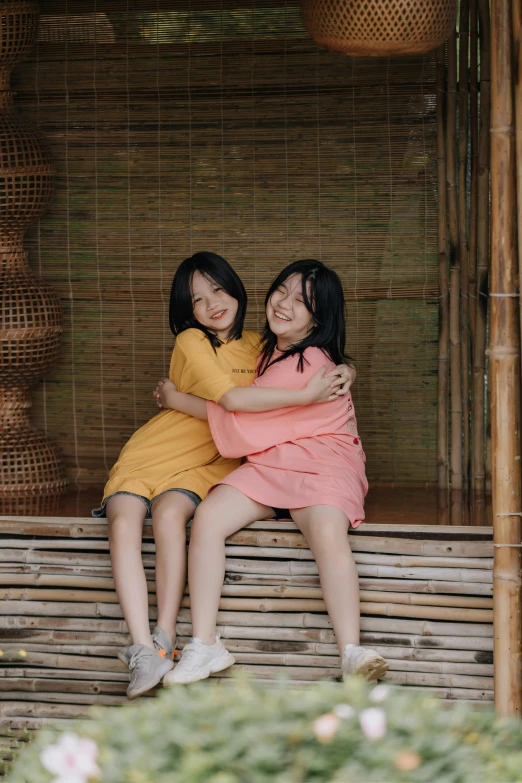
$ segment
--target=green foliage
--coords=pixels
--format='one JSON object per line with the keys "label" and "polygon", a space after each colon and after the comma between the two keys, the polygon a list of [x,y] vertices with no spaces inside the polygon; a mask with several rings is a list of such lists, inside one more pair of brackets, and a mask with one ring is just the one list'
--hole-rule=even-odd
{"label": "green foliage", "polygon": [[[93,710],[92,720],[76,723],[70,728],[75,734],[96,740],[102,783],[292,783],[307,782],[352,783],[422,781],[505,783],[522,780],[522,722],[496,720],[491,709],[478,709],[462,703],[448,707],[428,695],[402,688],[382,689],[372,694],[372,687],[355,679],[344,685],[325,683],[297,688],[286,682],[270,688],[240,677],[231,682],[206,682],[164,691],[156,699],[143,699],[123,707]],[[56,741],[57,733],[42,729],[34,743],[22,752],[8,780],[12,783],[49,783],[53,778],[40,764],[40,750]],[[360,713],[370,707],[386,714],[386,733],[379,739],[369,740],[361,726]],[[329,714],[330,732],[318,737],[317,717]]]}

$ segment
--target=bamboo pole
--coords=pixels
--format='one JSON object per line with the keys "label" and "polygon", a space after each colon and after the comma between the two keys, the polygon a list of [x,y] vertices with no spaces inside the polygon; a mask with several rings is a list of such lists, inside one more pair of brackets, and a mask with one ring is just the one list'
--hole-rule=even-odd
{"label": "bamboo pole", "polygon": [[[522,269],[522,11],[520,0],[513,0],[512,6],[513,16],[513,43],[514,65],[515,128],[516,148],[516,177],[517,199],[517,222],[519,270]],[[519,301],[521,327],[522,325],[522,300]]]}
{"label": "bamboo pole", "polygon": [[[405,530],[412,538],[356,534],[348,536],[352,552],[382,552],[390,554],[413,554],[459,556],[493,556],[492,540],[487,540],[492,534],[492,528],[475,532],[476,536],[463,529],[467,541],[456,538],[448,538],[451,528],[447,528],[443,531],[439,531],[441,537],[430,541],[429,534],[424,531]],[[3,539],[0,554],[0,562],[41,563],[59,563],[69,566],[110,566],[110,554],[87,551],[73,553],[47,550],[52,549],[47,542],[25,540],[25,547],[13,546],[22,539],[13,540]],[[244,530],[241,539],[233,537],[227,539],[227,543],[254,543],[257,537],[256,531]],[[146,548],[142,553],[146,565],[154,566],[155,558]],[[301,538],[300,534],[291,534],[297,536],[286,541],[285,546],[295,547]],[[56,549],[68,548],[68,541],[52,541]],[[84,540],[83,545],[86,550],[90,550],[95,542]],[[373,524],[366,530],[373,532]]]}
{"label": "bamboo pole", "polygon": [[[456,31],[452,32],[448,42],[447,132],[446,136],[447,148],[447,187],[450,251],[450,354],[451,376],[451,481],[452,499],[458,503],[462,487],[462,395],[461,372],[460,311],[460,280],[461,266],[459,236],[459,217],[457,193],[457,103],[456,99],[457,85]],[[452,513],[452,522],[457,521]]]}
{"label": "bamboo pole", "polygon": [[[362,589],[360,593],[361,600],[372,601],[381,601],[402,604],[480,608],[492,608],[492,599],[485,597],[458,595],[432,595],[418,594],[408,591],[404,593],[385,590],[368,590]],[[322,600],[322,592],[320,587],[290,586],[284,583],[270,585],[262,584],[249,584],[241,583],[231,585],[225,584],[222,588],[222,598],[241,597],[287,599],[317,599]],[[112,580],[106,579],[100,580],[94,577],[83,577],[80,583],[75,582],[75,587],[82,587],[115,590]],[[1,580],[6,584],[20,584],[18,576],[14,579],[9,575]],[[151,582],[148,586],[150,593],[154,594],[156,590],[155,582]],[[68,577],[64,581],[66,586],[71,586]],[[53,586],[65,586],[63,582],[59,585],[53,580]],[[116,603],[117,598],[114,592],[111,596]],[[188,586],[184,590],[185,595],[189,595]],[[82,593],[87,597],[91,598],[91,593]],[[46,582],[39,582],[40,586],[46,586]],[[14,597],[9,591],[10,597]]]}
{"label": "bamboo pole", "polygon": [[[492,638],[493,630],[491,623],[447,622],[418,619],[391,618],[376,616],[362,616],[361,621],[361,630],[366,631],[380,631],[400,633],[411,633],[434,637],[439,636],[457,637],[462,636],[474,636]],[[236,627],[246,626],[251,627],[290,628],[303,630],[312,629],[331,630],[331,625],[328,617],[324,614],[319,614],[303,612],[296,614],[285,613],[233,612],[219,610],[217,621],[219,625],[232,625]],[[181,608],[178,619],[179,623],[190,623],[190,612],[185,608]]]}
{"label": "bamboo pole", "polygon": [[[470,671],[479,666],[491,667],[489,673],[493,676],[492,653],[466,649],[427,648],[407,646],[413,638],[399,635],[396,641],[403,642],[405,646],[372,644],[384,657],[397,660],[396,668],[402,666],[408,668],[410,662],[416,662],[420,666],[431,667],[436,664],[456,664],[467,667],[465,671]],[[24,640],[24,649],[28,654],[33,652],[83,656],[106,657],[109,661],[96,664],[87,676],[92,679],[98,677],[105,679],[125,679],[126,670],[123,664],[115,665],[117,648],[131,643],[129,635],[122,635],[115,642],[108,634],[106,644],[96,643],[90,644],[88,640],[79,645],[73,637],[68,644],[32,643]],[[232,639],[227,641],[227,649],[233,653],[247,653],[280,654],[300,656],[339,656],[338,645],[298,641],[250,640],[236,640]],[[35,676],[63,678],[63,669],[35,669],[31,658],[31,667],[27,669],[20,668],[19,645],[10,644],[2,646],[6,661],[10,660],[19,665],[2,668],[5,676],[16,676],[23,670]],[[179,636],[177,642],[181,649],[189,642],[190,637]],[[68,670],[67,677],[77,678],[83,676],[76,670]]]}
{"label": "bamboo pole", "polygon": [[458,87],[459,109],[458,146],[458,215],[459,247],[461,270],[460,278],[461,296],[461,372],[462,394],[462,410],[463,486],[464,490],[468,487],[470,444],[469,411],[469,381],[470,363],[469,340],[469,304],[468,267],[469,263],[467,199],[467,168],[469,111],[468,101],[469,97],[468,86],[469,56],[469,0],[460,0],[459,37],[459,78]]}
{"label": "bamboo pole", "polygon": [[[376,553],[354,551],[354,560],[359,565],[383,565],[393,567],[414,567],[492,569],[493,565],[492,551],[490,557],[468,557],[456,556],[414,555],[396,554],[392,555]],[[0,581],[5,585],[10,583],[42,585],[51,586],[81,586],[81,581],[89,578],[88,574],[92,573],[91,579],[97,580],[92,582],[86,582],[85,587],[90,585],[112,589],[113,585],[112,579],[93,576],[97,572],[87,568],[87,573],[67,572],[62,576],[53,576],[50,572],[41,574],[35,573],[25,573],[11,581],[7,571],[9,567],[4,566],[5,576],[0,576]],[[284,559],[288,549],[275,548],[269,551],[274,559]],[[265,550],[261,546],[258,551],[264,553],[258,557],[263,557]]]}
{"label": "bamboo pole", "polygon": [[[365,614],[440,619],[469,622],[492,622],[492,610],[483,608],[444,606],[400,603],[393,601],[371,601],[361,601],[360,610]],[[303,598],[285,598],[221,597],[219,607],[223,610],[261,612],[318,612],[327,613],[323,599]],[[96,610],[112,616],[122,616],[116,593],[104,593],[92,591],[63,590],[64,598],[71,603],[58,603],[59,607],[74,615],[83,616],[93,611],[94,607],[93,603],[87,603],[90,591],[94,593],[93,600],[100,602],[95,605]],[[59,601],[60,596],[54,590],[10,589],[7,597],[15,600],[5,600],[5,613],[10,614],[16,610],[17,599],[23,604],[24,610],[53,613],[56,609],[55,601]],[[149,604],[151,608],[156,606],[156,595],[149,595]],[[188,596],[181,600],[181,607],[190,607],[190,602]],[[5,591],[0,589],[0,596],[5,599]]]}
{"label": "bamboo pole", "polygon": [[[56,718],[69,720],[74,719],[78,719],[86,717],[89,711],[87,705],[57,704],[48,704],[35,702],[29,705],[19,703],[18,701],[5,701],[0,703],[0,716],[12,718],[23,717],[24,719],[31,718],[43,718],[52,719],[53,724]],[[39,724],[34,723],[35,726]]]}
{"label": "bamboo pole", "polygon": [[516,237],[515,154],[514,121],[512,90],[512,25],[510,0],[491,0],[491,248],[490,341],[488,354],[490,363],[494,542],[494,623],[495,705],[500,715],[519,715],[522,710],[522,682],[520,661],[521,611],[520,545],[521,541],[520,408],[520,327],[518,297],[518,271]]}
{"label": "bamboo pole", "polygon": [[[34,536],[64,536],[68,538],[67,547],[83,546],[82,542],[71,540],[77,538],[107,538],[108,529],[106,524],[99,524],[100,520],[73,517],[65,518],[0,517],[0,532],[7,534]],[[463,525],[459,531],[454,528],[446,529],[437,524],[433,525],[376,523],[371,523],[371,538],[375,534],[381,534],[390,537],[401,537],[405,532],[410,538],[441,539],[465,534],[471,540],[482,537],[487,531],[478,531]],[[261,520],[247,525],[245,529],[249,530],[278,531],[288,531],[299,532],[293,520]],[[350,529],[347,534],[350,539],[368,538],[368,525],[362,528]],[[152,529],[145,525],[143,537],[152,540]],[[39,540],[36,544],[51,547],[56,542]],[[93,545],[98,544],[108,550],[107,541],[92,541]],[[48,532],[47,522],[51,524],[57,532]],[[29,545],[26,539],[20,545],[25,548]],[[146,544],[153,548],[153,544]]]}
{"label": "bamboo pole", "polygon": [[[447,240],[446,148],[445,127],[446,69],[444,59],[444,45],[437,50],[436,83],[437,141],[438,203],[438,247],[439,269],[439,334],[438,357],[438,399],[437,414],[438,482],[439,490],[444,492],[448,487],[448,420],[449,398],[449,270]],[[443,506],[447,511],[447,503]]]}
{"label": "bamboo pole", "polygon": [[468,277],[470,335],[470,378],[471,382],[470,395],[471,417],[470,427],[471,435],[471,451],[469,464],[470,512],[471,524],[480,526],[485,524],[485,498],[478,496],[475,490],[474,473],[474,466],[476,459],[473,452],[475,447],[474,439],[475,425],[473,419],[477,413],[473,398],[474,392],[474,352],[476,348],[476,330],[477,246],[478,190],[478,142],[479,138],[478,73],[478,13],[477,0],[471,0],[470,5],[470,129],[471,164],[470,187],[469,236]]}
{"label": "bamboo pole", "polygon": [[478,199],[478,141],[479,137],[478,90],[478,13],[477,0],[470,0],[470,76],[469,80],[470,96],[470,131],[471,153],[470,200],[469,227],[468,285],[469,298],[470,344],[472,358],[476,340],[476,296],[477,274],[477,221]]}
{"label": "bamboo pole", "polygon": [[480,27],[480,97],[477,202],[477,274],[475,316],[475,344],[473,354],[473,382],[472,483],[474,494],[480,498],[484,498],[485,488],[486,459],[485,450],[485,360],[488,293],[488,276],[490,247],[489,240],[489,231],[490,217],[489,212],[490,146],[490,46],[490,23],[489,0],[478,0]]}
{"label": "bamboo pole", "polygon": [[[489,661],[492,657],[493,641],[492,637],[479,637],[471,636],[459,637],[440,635],[434,640],[421,635],[401,633],[389,629],[385,631],[381,629],[375,630],[364,629],[361,634],[361,642],[373,648],[379,645],[384,645],[387,641],[393,649],[397,643],[416,649],[422,649],[429,644],[436,644],[444,650],[456,650],[473,651],[474,655],[486,657]],[[289,643],[293,644],[306,642],[321,645],[334,645],[335,640],[332,631],[325,629],[301,629],[282,627],[276,627],[220,625],[219,630],[222,637],[237,643],[250,643],[256,641],[273,644]],[[191,637],[192,629],[189,623],[177,622],[178,638]]]}
{"label": "bamboo pole", "polygon": [[[455,583],[442,580],[412,579],[405,580],[389,578],[385,579],[361,577],[360,582],[361,588],[371,591],[378,591],[382,590],[394,592],[439,594],[455,592]],[[299,576],[260,574],[239,574],[230,572],[225,574],[225,586],[248,585],[269,585],[280,591],[290,588],[317,588],[319,584],[319,575]],[[458,592],[462,595],[492,595],[492,579],[486,583],[466,582],[459,582]],[[150,589],[153,590],[154,571],[147,568],[145,572],[147,580],[151,585]],[[51,567],[51,575],[67,573],[63,567]],[[12,572],[7,575],[7,581],[11,584],[15,583]],[[110,578],[110,571],[106,576]]]}

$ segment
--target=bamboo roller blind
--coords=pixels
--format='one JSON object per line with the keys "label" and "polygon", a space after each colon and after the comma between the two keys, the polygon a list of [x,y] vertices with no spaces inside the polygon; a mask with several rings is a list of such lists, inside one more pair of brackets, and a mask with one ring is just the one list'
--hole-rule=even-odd
{"label": "bamboo roller blind", "polygon": [[421,484],[436,481],[437,264],[434,58],[354,59],[321,51],[305,34],[296,2],[207,0],[175,1],[43,0],[38,47],[31,59],[17,68],[14,79],[19,111],[47,137],[58,172],[55,198],[48,212],[26,239],[34,269],[53,284],[63,303],[66,328],[60,360],[35,394],[34,420],[63,450],[71,479],[81,485],[101,485],[126,438],[156,412],[151,393],[157,379],[165,374],[173,343],[167,321],[169,285],[178,262],[193,252],[206,248],[224,255],[243,277],[249,296],[248,327],[259,328],[263,321],[263,298],[269,282],[285,263],[303,257],[318,257],[339,272],[347,295],[348,333],[347,350],[355,359],[359,375],[354,396],[371,481]]}

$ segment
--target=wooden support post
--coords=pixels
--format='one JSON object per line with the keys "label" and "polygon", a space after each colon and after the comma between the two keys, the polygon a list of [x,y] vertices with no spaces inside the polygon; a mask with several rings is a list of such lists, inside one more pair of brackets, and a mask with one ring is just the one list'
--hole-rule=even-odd
{"label": "wooden support post", "polygon": [[470,366],[469,319],[468,258],[469,254],[467,222],[467,169],[469,112],[468,103],[469,96],[468,85],[469,59],[469,0],[461,0],[460,5],[459,32],[459,80],[458,87],[459,109],[458,148],[458,222],[460,259],[461,267],[460,282],[461,296],[460,300],[461,318],[461,358],[463,461],[463,487],[467,488],[469,475],[470,436],[469,415],[469,376]]}
{"label": "wooden support post", "polygon": [[462,511],[462,402],[460,324],[460,275],[461,271],[460,256],[457,187],[457,106],[456,96],[457,86],[457,59],[456,30],[448,39],[447,119],[446,150],[447,172],[447,188],[450,256],[450,375],[451,397],[451,454],[450,458],[451,472],[451,520],[453,524],[459,524]]}
{"label": "wooden support post", "polygon": [[[518,256],[519,270],[522,269],[522,153],[522,0],[513,0],[513,43],[514,65],[515,127],[516,149],[516,177],[517,211]],[[522,300],[519,300],[520,315],[522,327]]]}
{"label": "wooden support post", "polygon": [[485,491],[486,458],[485,453],[485,360],[488,297],[489,243],[489,208],[490,142],[490,23],[489,0],[479,0],[480,42],[480,98],[477,201],[477,275],[475,309],[475,337],[473,351],[472,479],[473,491],[476,497],[483,498]]}
{"label": "wooden support post", "polygon": [[485,498],[475,493],[473,468],[474,462],[474,441],[473,437],[475,429],[473,419],[477,412],[473,401],[474,389],[474,353],[476,349],[476,318],[477,256],[478,179],[479,114],[478,93],[478,13],[477,0],[470,0],[470,44],[469,67],[470,75],[469,79],[470,101],[470,153],[471,161],[470,184],[469,239],[468,268],[469,322],[469,349],[470,353],[468,359],[472,368],[470,393],[471,419],[470,426],[471,450],[468,469],[470,497],[470,516],[471,524],[478,525],[485,525]]}
{"label": "wooden support post", "polygon": [[477,0],[470,0],[470,53],[469,57],[470,73],[469,83],[470,95],[470,125],[471,159],[470,192],[469,236],[468,276],[469,308],[470,347],[472,356],[476,340],[475,327],[476,301],[477,257],[477,219],[478,197],[478,147],[479,143],[478,86],[478,15]]}
{"label": "wooden support post", "polygon": [[440,47],[437,52],[436,90],[437,110],[437,160],[438,182],[438,246],[439,268],[439,337],[438,360],[438,399],[437,422],[438,474],[439,491],[446,492],[448,485],[448,428],[449,390],[449,268],[447,248],[447,207],[446,182],[445,117],[446,83],[446,71],[444,57],[444,47]]}
{"label": "wooden support post", "polygon": [[511,0],[492,0],[491,7],[491,245],[490,344],[488,354],[490,360],[494,545],[494,665],[495,705],[500,715],[519,715],[522,710],[522,684],[520,651],[521,629],[521,550],[520,389],[520,330],[518,296],[518,268],[516,232],[515,151],[513,97]]}

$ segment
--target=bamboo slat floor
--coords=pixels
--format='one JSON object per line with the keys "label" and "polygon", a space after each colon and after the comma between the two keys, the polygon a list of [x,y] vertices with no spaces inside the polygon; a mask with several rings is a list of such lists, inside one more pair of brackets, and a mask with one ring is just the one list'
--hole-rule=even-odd
{"label": "bamboo slat floor", "polygon": [[[113,586],[105,521],[91,518],[55,517],[0,517],[0,534],[4,543],[0,555],[0,592],[4,606],[0,622],[0,646],[2,650],[0,719],[18,729],[25,725],[31,729],[48,720],[82,717],[92,704],[115,705],[123,702],[129,674],[116,657],[116,649],[130,642]],[[379,650],[391,662],[387,681],[428,689],[449,700],[466,699],[480,704],[493,701],[492,562],[493,552],[491,527],[372,524],[349,534],[360,575],[363,642]],[[220,632],[242,668],[267,682],[284,673],[298,684],[339,677],[339,660],[331,628],[323,603],[315,564],[303,538],[290,520],[256,522],[228,539],[226,576],[219,613]],[[143,556],[149,585],[151,622],[155,619],[154,546],[150,528],[144,529]],[[189,597],[185,595],[178,619],[179,646],[191,636]]]}

